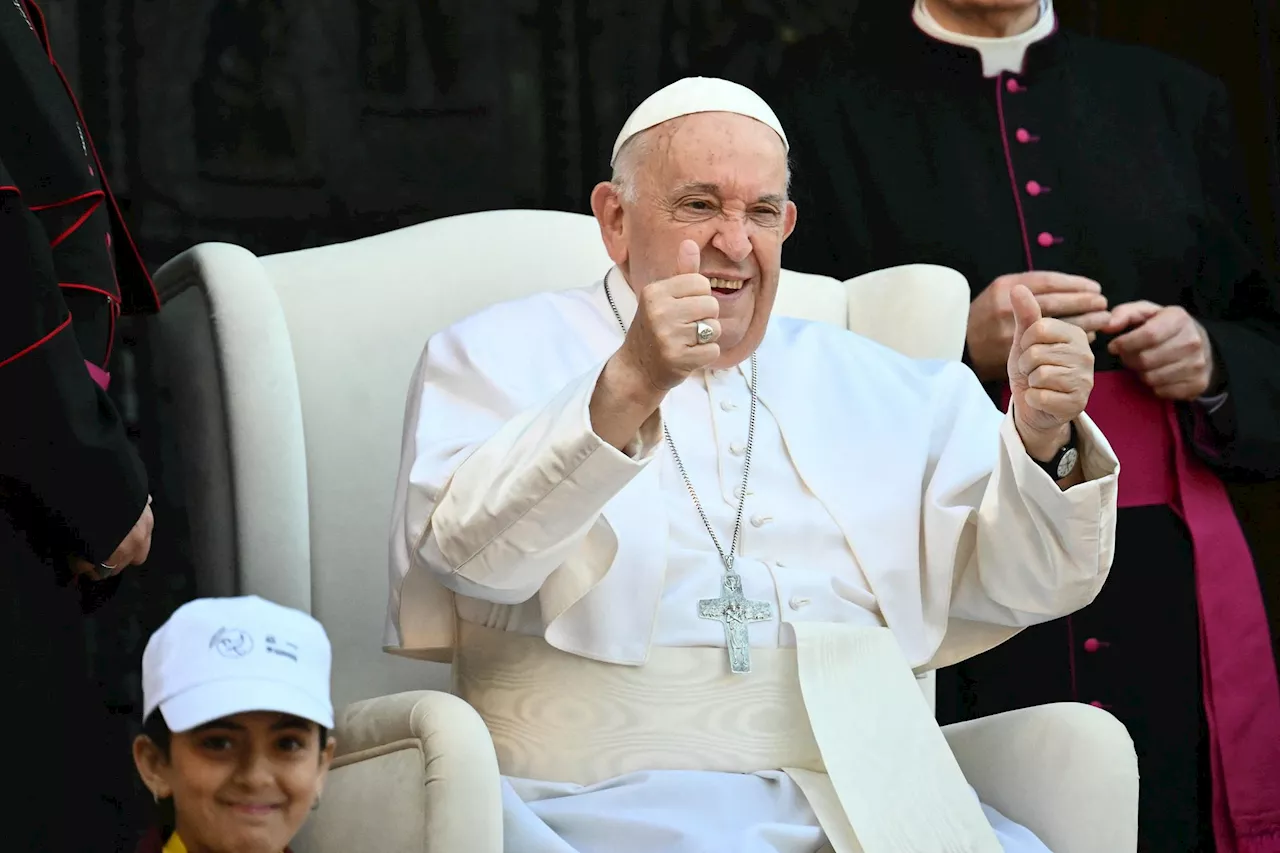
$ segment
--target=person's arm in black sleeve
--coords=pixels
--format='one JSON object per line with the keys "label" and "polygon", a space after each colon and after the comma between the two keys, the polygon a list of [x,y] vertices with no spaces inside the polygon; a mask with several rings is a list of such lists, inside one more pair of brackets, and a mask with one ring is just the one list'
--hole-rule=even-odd
{"label": "person's arm in black sleeve", "polygon": [[1212,413],[1190,409],[1199,428],[1193,427],[1194,444],[1207,462],[1225,473],[1272,477],[1280,475],[1280,290],[1259,261],[1246,193],[1243,170],[1225,87],[1214,82],[1198,142],[1207,216],[1203,226],[1203,264],[1193,298],[1197,316],[1209,335],[1222,384],[1227,398]]}
{"label": "person's arm in black sleeve", "polygon": [[50,556],[78,556],[92,563],[103,563],[129,534],[148,503],[148,484],[144,467],[128,439],[120,417],[107,395],[91,380],[71,326],[70,315],[59,290],[45,233],[0,165],[0,345],[0,498],[6,512],[38,549]]}

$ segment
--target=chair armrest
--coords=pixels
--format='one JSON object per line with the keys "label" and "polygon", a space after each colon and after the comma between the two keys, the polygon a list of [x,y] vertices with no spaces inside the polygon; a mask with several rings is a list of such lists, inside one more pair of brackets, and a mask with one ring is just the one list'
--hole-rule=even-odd
{"label": "chair armrest", "polygon": [[1109,713],[1084,704],[1061,703],[1014,711],[944,727],[943,732],[964,773],[982,801],[1031,830],[1055,853],[1123,853],[1137,848],[1138,768],[1133,743],[1125,727]]}
{"label": "chair armrest", "polygon": [[337,751],[320,809],[311,818],[292,847],[300,853],[348,853],[354,850],[377,850],[383,853],[423,853],[427,851],[466,851],[470,853],[502,853],[501,783],[492,740],[480,716],[461,699],[443,692],[412,691],[354,703],[340,712],[335,733]]}

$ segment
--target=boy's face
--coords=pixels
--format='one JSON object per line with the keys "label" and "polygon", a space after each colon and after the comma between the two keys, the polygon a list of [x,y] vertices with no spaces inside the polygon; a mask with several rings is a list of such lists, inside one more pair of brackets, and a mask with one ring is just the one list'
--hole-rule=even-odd
{"label": "boy's face", "polygon": [[281,853],[301,827],[322,790],[335,747],[331,738],[322,750],[318,724],[275,712],[251,712],[220,719],[186,732],[173,734],[168,760],[150,740],[140,736],[134,747],[135,761],[149,788],[160,797],[172,796],[176,815],[176,830],[188,847],[223,853]]}

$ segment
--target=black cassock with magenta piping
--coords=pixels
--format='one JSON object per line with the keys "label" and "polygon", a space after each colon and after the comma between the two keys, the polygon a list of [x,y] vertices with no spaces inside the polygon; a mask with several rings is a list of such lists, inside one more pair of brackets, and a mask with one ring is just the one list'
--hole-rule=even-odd
{"label": "black cassock with magenta piping", "polygon": [[927,37],[904,13],[901,22],[847,38],[807,43],[786,63],[770,98],[790,139],[799,225],[783,251],[784,267],[843,278],[906,263],[934,263],[960,270],[976,294],[1001,275],[1035,269],[1075,274],[1098,280],[1111,305],[1140,300],[1183,306],[1205,326],[1226,379],[1226,399],[1213,405],[1161,403],[1107,352],[1105,338],[1096,344],[1098,383],[1088,411],[1117,450],[1121,465],[1116,555],[1108,582],[1093,605],[1072,617],[1029,629],[1000,648],[939,674],[939,717],[944,723],[1052,701],[1093,702],[1127,724],[1140,754],[1142,851],[1280,851],[1280,697],[1255,567],[1223,487],[1223,478],[1280,476],[1280,296],[1259,261],[1224,86],[1182,62],[1144,48],[1115,45],[1060,30],[1029,47],[1021,72],[985,77],[977,51]]}
{"label": "black cassock with magenta piping", "polygon": [[106,562],[140,517],[148,499],[147,474],[108,395],[115,324],[120,315],[159,307],[148,274],[121,219],[77,104],[53,56],[40,9],[28,0],[0,3],[0,622],[4,720],[18,786],[6,798],[6,829],[12,849],[72,851],[114,849],[119,802],[129,794],[129,780],[107,769],[127,766],[128,743],[105,743],[101,698],[90,682],[82,610],[107,598],[119,579],[77,588],[69,579],[68,557]]}

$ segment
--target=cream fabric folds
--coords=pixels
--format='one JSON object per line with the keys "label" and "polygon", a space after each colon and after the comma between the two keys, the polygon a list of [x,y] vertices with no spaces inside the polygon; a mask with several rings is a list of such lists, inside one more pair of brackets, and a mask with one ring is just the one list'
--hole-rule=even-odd
{"label": "cream fabric folds", "polygon": [[680,770],[747,773],[790,766],[821,772],[825,769],[810,727],[800,689],[796,654],[794,649],[753,649],[753,672],[745,678],[728,673],[724,648],[655,648],[644,667],[626,667],[594,661],[554,650],[543,639],[461,623],[459,648],[454,670],[455,693],[479,711],[491,733],[503,776],[589,785],[637,771]]}
{"label": "cream fabric folds", "polygon": [[753,672],[745,677],[726,673],[722,650],[709,648],[656,648],[643,668],[621,667],[563,654],[539,639],[462,623],[454,677],[457,693],[477,709],[492,733],[501,771],[506,776],[590,785],[641,771],[697,770],[744,775],[780,767],[800,786],[836,853],[999,853],[1002,848],[955,761],[888,629],[814,623],[796,626],[797,649],[754,649]]}
{"label": "cream fabric folds", "polygon": [[[648,424],[632,458],[602,443],[589,428],[588,404],[599,371],[623,338],[598,285],[497,305],[431,338],[418,367],[409,403],[393,535],[387,649],[446,662],[453,657],[455,610],[493,627],[544,636],[552,646],[587,658],[635,666],[649,657],[668,555],[668,518],[655,458],[659,423]],[[1104,581],[1112,558],[1117,463],[1106,441],[1086,417],[1078,423],[1086,482],[1063,493],[1026,455],[1011,421],[995,409],[970,371],[958,364],[914,362],[834,326],[774,317],[760,350],[760,396],[804,485],[830,511],[910,665],[920,671],[963,659],[998,644],[1025,626],[1073,612],[1091,601]],[[629,288],[615,288],[625,320],[635,311]],[[802,611],[788,613],[788,622],[806,621]]]}
{"label": "cream fabric folds", "polygon": [[795,625],[800,688],[827,773],[789,772],[806,796],[837,853],[918,853],[1001,853],[1002,848],[917,687],[892,633],[888,630],[817,623]]}

